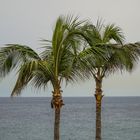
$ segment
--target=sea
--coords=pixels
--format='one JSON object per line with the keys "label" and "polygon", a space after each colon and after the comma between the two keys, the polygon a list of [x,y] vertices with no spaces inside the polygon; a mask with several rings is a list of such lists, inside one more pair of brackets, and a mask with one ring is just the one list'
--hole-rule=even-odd
{"label": "sea", "polygon": [[[1,97],[0,100],[0,140],[53,140],[54,111],[51,107],[50,103],[52,98],[42,97],[18,97],[10,98],[6,97]],[[102,140],[140,140],[140,97],[104,97],[102,105]],[[95,101],[94,97],[64,97],[64,102],[65,104],[62,109],[61,114],[60,139],[61,140],[95,140],[95,118],[96,114],[95,107]]]}

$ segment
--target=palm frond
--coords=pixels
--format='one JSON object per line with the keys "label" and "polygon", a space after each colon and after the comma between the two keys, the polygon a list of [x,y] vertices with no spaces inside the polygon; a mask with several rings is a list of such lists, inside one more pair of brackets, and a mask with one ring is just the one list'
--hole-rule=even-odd
{"label": "palm frond", "polygon": [[122,44],[124,40],[124,36],[122,32],[121,28],[118,28],[120,27],[113,25],[115,24],[111,24],[106,26],[105,27],[103,35],[103,41],[104,43],[108,43],[112,40],[113,40],[117,43]]}
{"label": "palm frond", "polygon": [[[37,76],[40,77],[40,81],[44,82],[43,79],[43,78],[47,80],[46,85],[47,83],[48,82],[47,79],[51,80],[50,79],[50,76],[54,77],[53,76],[52,69],[50,65],[47,61],[36,60],[32,60],[34,61],[27,62],[21,66],[18,73],[19,73],[18,76],[17,81],[11,95],[12,96],[21,94],[21,92],[24,88],[24,86],[25,88],[30,81],[32,81],[30,82],[35,81],[33,80],[38,78],[37,77]],[[37,79],[36,81],[35,83],[39,83],[38,84],[38,87],[37,84],[35,84],[36,88],[40,87],[39,82],[37,82]],[[41,77],[43,74],[43,77],[44,78]],[[44,73],[46,74],[45,76]]]}
{"label": "palm frond", "polygon": [[33,74],[34,76],[31,82],[32,85],[36,88],[42,88],[43,86],[44,90],[47,86],[49,81],[50,82],[51,82],[52,85],[54,85],[55,81],[54,73],[52,65],[46,61],[41,61],[43,62],[39,63],[39,66],[37,70],[36,71],[35,70]]}
{"label": "palm frond", "polygon": [[3,77],[8,73],[15,68],[16,68],[20,65],[28,61],[39,59],[37,60],[41,59],[40,58],[38,54],[33,50],[30,47],[22,45],[14,44],[8,44],[7,47],[4,47],[0,49],[0,75]]}

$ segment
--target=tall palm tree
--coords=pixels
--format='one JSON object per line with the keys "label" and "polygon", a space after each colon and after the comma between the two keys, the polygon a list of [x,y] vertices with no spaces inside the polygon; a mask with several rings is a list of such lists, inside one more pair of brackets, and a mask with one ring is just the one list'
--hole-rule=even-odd
{"label": "tall palm tree", "polygon": [[[102,92],[102,84],[103,78],[104,78],[113,72],[117,71],[118,70],[124,70],[131,71],[133,68],[134,64],[138,59],[140,52],[139,43],[129,44],[123,44],[124,38],[121,29],[113,24],[107,25],[108,26],[103,25],[99,20],[96,25],[97,26],[91,25],[93,24],[84,27],[85,31],[84,32],[89,44],[91,48],[101,48],[101,50],[104,50],[104,57],[108,58],[107,59],[97,58],[96,60],[95,58],[92,54],[90,55],[88,54],[86,59],[84,60],[88,61],[88,65],[85,66],[88,68],[88,73],[93,76],[96,84],[95,94],[96,104],[96,134],[95,139],[97,140],[101,140],[101,107],[103,95]],[[85,49],[80,55],[84,54],[87,49]],[[85,68],[86,69],[86,73],[87,73],[87,69]],[[94,62],[93,60],[94,57]]]}
{"label": "tall palm tree", "polygon": [[51,84],[53,88],[51,105],[54,110],[55,114],[54,129],[54,140],[59,140],[60,117],[61,109],[64,104],[63,102],[62,95],[61,85],[63,81],[70,82],[76,81],[80,76],[82,79],[82,75],[80,71],[79,72],[76,63],[75,65],[76,57],[76,53],[78,52],[81,41],[83,42],[81,29],[81,25],[85,22],[83,21],[78,21],[78,17],[74,18],[71,16],[65,17],[61,16],[57,19],[53,33],[52,41],[43,40],[45,44],[44,47],[44,51],[39,55],[33,50],[29,47],[24,45],[14,44],[8,44],[7,46],[0,49],[0,72],[1,76],[5,76],[14,69],[18,69],[18,77],[14,88],[10,96],[18,95],[22,93],[21,92],[29,83],[36,88],[47,87],[48,83],[52,83]]}

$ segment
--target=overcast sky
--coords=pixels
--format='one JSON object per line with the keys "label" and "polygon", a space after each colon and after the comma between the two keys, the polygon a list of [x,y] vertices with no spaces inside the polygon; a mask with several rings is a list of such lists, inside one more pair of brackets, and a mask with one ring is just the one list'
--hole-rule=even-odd
{"label": "overcast sky", "polygon": [[[4,44],[13,43],[25,44],[30,46],[38,51],[38,48],[42,46],[39,41],[42,38],[47,39],[51,39],[54,24],[56,20],[59,15],[63,15],[70,14],[79,15],[81,19],[90,19],[94,24],[98,18],[102,18],[106,23],[114,23],[122,29],[126,38],[126,42],[135,42],[140,41],[140,1],[138,0],[0,0],[0,46],[4,46]],[[117,73],[103,80],[103,91],[106,96],[140,96],[140,66],[137,66],[135,70],[131,74],[127,73],[121,74]],[[81,82],[78,84],[69,85],[68,87],[63,87],[63,96],[90,96],[94,94],[95,89],[95,84],[93,78],[91,80],[83,83]],[[15,82],[15,75],[11,75],[6,78],[0,82],[0,96],[9,96]],[[45,92],[41,91],[34,93],[35,91],[32,89],[28,88],[22,92],[22,96],[51,96],[51,89],[46,90]]]}

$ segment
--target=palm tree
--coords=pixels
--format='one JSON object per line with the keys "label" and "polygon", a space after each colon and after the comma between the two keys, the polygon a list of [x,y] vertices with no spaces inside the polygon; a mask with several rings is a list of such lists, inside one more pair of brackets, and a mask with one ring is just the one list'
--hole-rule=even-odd
{"label": "palm tree", "polygon": [[[95,139],[97,140],[101,140],[101,107],[103,95],[102,92],[102,82],[105,77],[109,76],[109,74],[113,73],[118,70],[122,70],[127,69],[125,70],[130,71],[134,68],[134,64],[138,59],[140,52],[139,43],[129,44],[123,44],[124,38],[121,29],[113,24],[107,25],[108,26],[103,25],[99,20],[96,25],[97,26],[91,25],[85,26],[85,30],[84,32],[89,44],[91,48],[101,48],[101,50],[104,50],[104,57],[108,59],[104,59],[100,58],[95,59],[95,56],[91,55],[88,54],[86,59],[84,60],[88,61],[88,65],[85,66],[89,69],[88,70],[85,68],[87,74],[87,72],[94,77],[94,78],[96,85],[95,95],[96,103],[96,134]],[[85,49],[80,55],[82,56],[81,54],[84,54],[87,49]]]}
{"label": "palm tree", "polygon": [[10,96],[20,95],[22,90],[29,84],[30,84],[36,88],[42,88],[43,86],[45,89],[50,82],[53,88],[51,105],[54,110],[55,114],[54,129],[54,140],[59,140],[60,117],[61,109],[64,104],[62,97],[61,85],[63,81],[68,82],[72,82],[76,81],[80,76],[82,79],[82,75],[80,71],[79,72],[76,63],[75,65],[76,58],[75,56],[79,49],[81,42],[83,42],[81,29],[81,25],[86,21],[78,21],[78,17],[74,18],[71,16],[65,17],[61,16],[56,20],[55,28],[53,34],[52,41],[47,40],[43,40],[44,42],[44,51],[39,55],[33,50],[29,47],[24,45],[14,44],[8,44],[7,46],[0,49],[0,73],[3,78],[5,76],[14,69],[18,69],[18,77],[14,88]]}

